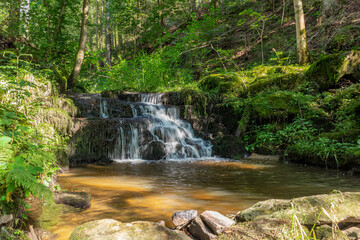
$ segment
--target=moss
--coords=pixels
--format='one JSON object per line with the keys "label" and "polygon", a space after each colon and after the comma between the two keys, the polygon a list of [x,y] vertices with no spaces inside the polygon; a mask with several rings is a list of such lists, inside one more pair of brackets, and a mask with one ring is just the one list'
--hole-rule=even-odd
{"label": "moss", "polygon": [[353,51],[347,52],[329,55],[323,57],[310,66],[309,70],[305,73],[308,80],[314,83],[319,90],[326,90],[333,87],[343,76],[347,75],[356,81],[359,81],[360,77],[360,51]]}
{"label": "moss", "polygon": [[246,84],[240,75],[236,73],[230,73],[226,74],[212,74],[208,76],[205,77],[199,81],[199,87],[204,91],[205,91],[218,94],[223,95],[230,92],[230,93],[234,93],[239,90],[244,88]]}
{"label": "moss", "polygon": [[197,89],[189,88],[183,88],[179,95],[180,99],[179,102],[184,105],[187,106],[185,109],[185,117],[189,117],[187,115],[191,113],[188,113],[188,106],[192,105],[191,111],[192,109],[191,115],[203,116],[207,115],[207,107],[208,97],[201,91]]}
{"label": "moss", "polygon": [[259,95],[253,99],[252,103],[254,112],[258,115],[260,119],[280,119],[278,118],[285,119],[290,115],[295,115],[299,112],[299,108],[296,104],[295,98],[293,92],[281,91],[277,91],[273,92],[265,93]]}
{"label": "moss", "polygon": [[223,157],[229,158],[233,158],[241,156],[243,156],[245,152],[243,140],[239,137],[233,136],[227,135],[229,136],[223,136],[213,141],[213,150],[215,155],[219,155]]}
{"label": "moss", "polygon": [[69,114],[65,111],[61,109],[55,108],[37,108],[33,113],[33,118],[36,124],[44,123],[48,123],[52,125],[56,130],[57,132],[63,136],[65,136],[69,134],[73,124],[72,119]]}

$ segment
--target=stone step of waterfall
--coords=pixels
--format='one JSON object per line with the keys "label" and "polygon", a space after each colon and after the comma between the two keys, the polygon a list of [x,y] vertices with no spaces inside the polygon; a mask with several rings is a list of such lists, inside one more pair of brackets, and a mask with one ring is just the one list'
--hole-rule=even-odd
{"label": "stone step of waterfall", "polygon": [[88,118],[129,118],[141,115],[156,114],[160,114],[167,115],[173,118],[179,118],[180,114],[179,109],[173,106],[169,105],[158,105],[152,104],[145,102],[129,102],[121,100],[115,99],[105,98],[101,98],[100,95],[94,95],[92,96],[81,96],[71,97],[75,104],[79,109],[77,117]]}
{"label": "stone step of waterfall", "polygon": [[70,158],[79,159],[92,159],[94,160],[103,158],[108,159],[138,159],[151,160],[196,158],[211,157],[211,152],[212,146],[210,142],[197,137],[190,123],[183,120],[184,108],[174,105],[169,105],[169,103],[175,104],[178,98],[177,93],[126,93],[122,93],[110,98],[96,94],[71,94],[71,97],[79,110],[79,114],[75,120],[71,142],[72,149],[69,155]]}
{"label": "stone step of waterfall", "polygon": [[180,93],[176,92],[153,93],[148,93],[126,92],[118,92],[120,93],[106,91],[102,93],[102,97],[109,98],[113,98],[128,102],[143,102],[152,104],[173,105],[180,105]]}

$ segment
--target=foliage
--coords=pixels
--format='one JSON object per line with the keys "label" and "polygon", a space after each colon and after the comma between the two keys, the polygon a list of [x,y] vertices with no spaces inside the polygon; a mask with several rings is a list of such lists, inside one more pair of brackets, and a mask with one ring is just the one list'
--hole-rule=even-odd
{"label": "foliage", "polygon": [[[4,59],[8,63],[2,66],[3,71],[0,77],[0,173],[0,214],[13,214],[15,218],[15,225],[19,225],[19,220],[26,218],[26,209],[29,207],[25,200],[30,196],[40,199],[52,200],[52,194],[49,187],[52,181],[52,177],[58,169],[56,153],[63,148],[66,141],[67,132],[60,136],[55,130],[55,125],[61,128],[61,124],[53,122],[44,132],[40,130],[45,121],[51,123],[51,116],[43,119],[44,114],[37,111],[47,105],[55,107],[60,107],[64,105],[62,102],[51,97],[54,91],[51,83],[46,79],[47,75],[46,72],[36,70],[32,64],[28,61],[19,61],[21,55],[17,55],[9,51]],[[16,62],[12,61],[15,56]],[[71,108],[66,110],[71,112]],[[52,132],[48,129],[54,129]]]}

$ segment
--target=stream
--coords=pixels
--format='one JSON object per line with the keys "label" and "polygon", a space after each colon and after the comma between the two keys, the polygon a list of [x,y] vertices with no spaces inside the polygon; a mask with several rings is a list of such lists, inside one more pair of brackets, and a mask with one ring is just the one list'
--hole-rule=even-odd
{"label": "stream", "polygon": [[[57,234],[57,239],[68,239],[72,231],[79,225],[88,221],[109,218],[125,222],[140,220],[149,221],[159,221],[164,220],[167,226],[172,227],[171,218],[173,211],[193,209],[199,211],[212,210],[225,214],[235,214],[239,211],[247,208],[259,201],[274,198],[286,199],[315,194],[329,194],[332,190],[349,191],[360,191],[360,182],[358,177],[345,175],[335,171],[282,163],[275,161],[253,161],[248,160],[236,161],[213,157],[211,142],[198,137],[189,122],[182,120],[179,108],[174,105],[167,105],[169,101],[163,94],[130,94],[114,99],[107,99],[95,94],[80,94],[73,98],[79,109],[79,115],[75,121],[75,129],[72,141],[73,149],[71,153],[73,159],[87,160],[94,163],[71,168],[67,173],[57,175],[61,189],[72,191],[85,191],[92,195],[91,208],[82,211],[65,205],[47,204],[42,206],[33,202],[30,214],[31,222],[34,226]],[[114,159],[113,163],[105,165],[95,164],[100,159]],[[173,103],[179,98],[174,96]]]}
{"label": "stream", "polygon": [[235,214],[239,211],[247,208],[259,201],[274,198],[280,198],[284,199],[316,194],[328,194],[334,189],[342,191],[360,191],[360,183],[358,177],[343,175],[335,171],[274,162],[256,163],[245,161],[212,160],[184,161],[143,161],[139,160],[115,162],[107,166],[87,165],[86,167],[72,168],[68,174],[61,174],[57,177],[62,189],[81,191],[86,191],[92,195],[91,207],[83,211],[62,205],[54,205],[34,208],[30,216],[35,219],[35,226],[56,233],[59,239],[68,239],[75,227],[87,221],[109,218],[125,222],[129,222],[138,220],[153,221],[165,220],[167,226],[171,226],[171,216],[173,212],[181,210],[194,209],[200,212],[207,210],[214,210],[224,214]]}

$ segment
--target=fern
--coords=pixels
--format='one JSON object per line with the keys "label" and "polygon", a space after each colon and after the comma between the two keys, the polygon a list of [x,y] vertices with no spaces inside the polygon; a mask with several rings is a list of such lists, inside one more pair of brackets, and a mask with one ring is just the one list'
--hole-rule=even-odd
{"label": "fern", "polygon": [[7,184],[11,183],[10,184],[7,190],[8,195],[11,191],[13,186],[23,188],[24,192],[27,192],[31,194],[35,197],[39,199],[45,197],[43,198],[48,199],[50,198],[52,194],[50,190],[44,185],[40,183],[38,179],[34,178],[36,177],[29,172],[26,168],[20,167],[15,167],[9,171],[6,177]]}

